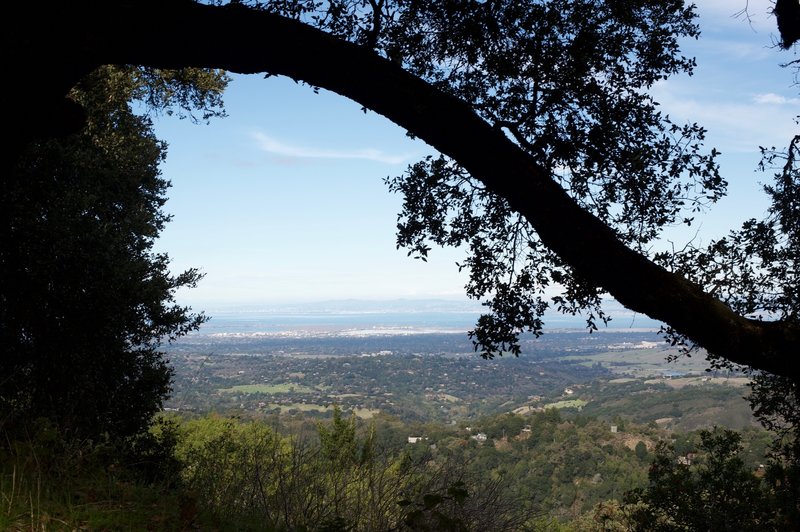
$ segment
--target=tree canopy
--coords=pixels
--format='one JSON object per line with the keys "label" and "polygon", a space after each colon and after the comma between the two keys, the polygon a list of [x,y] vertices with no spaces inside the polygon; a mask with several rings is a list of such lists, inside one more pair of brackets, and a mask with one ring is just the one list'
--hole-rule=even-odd
{"label": "tree canopy", "polygon": [[[691,212],[724,192],[724,180],[716,173],[715,151],[703,152],[700,126],[671,124],[655,111],[645,89],[657,79],[693,67],[690,59],[679,56],[676,35],[696,35],[692,12],[681,2],[589,2],[571,1],[515,3],[413,2],[273,2],[250,7],[237,3],[212,6],[177,0],[170,2],[120,2],[100,8],[90,2],[22,7],[4,40],[11,67],[20,81],[5,88],[10,100],[21,103],[9,112],[16,142],[6,147],[11,162],[31,138],[67,131],[81,124],[80,110],[63,98],[73,85],[101,64],[132,64],[158,68],[198,67],[286,76],[339,93],[384,116],[430,144],[448,159],[423,161],[393,186],[408,194],[400,236],[418,252],[425,253],[425,239],[471,245],[472,293],[490,296],[492,314],[476,328],[476,340],[489,350],[511,345],[518,330],[538,329],[539,292],[544,281],[565,285],[565,294],[553,303],[568,311],[596,309],[603,290],[627,307],[660,320],[716,357],[797,380],[800,372],[792,361],[800,335],[796,314],[752,311],[721,298],[700,279],[687,279],[680,267],[672,271],[648,258],[641,249],[663,225],[691,218]],[[477,219],[495,222],[475,228]],[[647,141],[634,145],[637,134]],[[434,213],[418,210],[432,205]]]}
{"label": "tree canopy", "polygon": [[171,276],[168,255],[153,253],[153,243],[169,218],[162,210],[168,183],[158,170],[167,147],[154,137],[150,117],[132,112],[132,102],[139,99],[150,112],[204,112],[206,118],[221,113],[219,95],[227,80],[222,73],[199,70],[161,71],[139,67],[103,66],[82,79],[69,93],[85,112],[85,125],[76,135],[35,141],[26,146],[12,173],[3,175],[3,247],[0,253],[3,283],[0,292],[0,308],[3,355],[0,359],[0,424],[6,430],[40,417],[49,419],[65,436],[78,439],[127,438],[145,429],[171,389],[172,371],[162,354],[161,343],[195,329],[206,319],[175,303],[173,294],[178,287],[191,286],[201,277],[195,269]]}
{"label": "tree canopy", "polygon": [[[778,508],[771,506],[770,494],[751,471],[746,468],[741,457],[741,436],[735,432],[715,427],[712,431],[700,430],[700,442],[693,452],[679,455],[674,448],[662,442],[656,450],[656,455],[649,472],[649,486],[643,490],[635,490],[627,495],[632,530],[659,530],[663,531],[682,530],[772,530],[793,529],[792,521],[797,515],[779,513]],[[791,505],[780,509],[791,509]]]}

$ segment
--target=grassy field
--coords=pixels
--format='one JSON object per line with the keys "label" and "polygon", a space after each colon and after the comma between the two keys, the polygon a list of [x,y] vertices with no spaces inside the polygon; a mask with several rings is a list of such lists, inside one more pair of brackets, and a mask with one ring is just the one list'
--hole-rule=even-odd
{"label": "grassy field", "polygon": [[580,399],[575,399],[571,400],[565,400],[552,403],[544,405],[544,409],[551,408],[561,409],[564,408],[581,408],[587,404],[587,401]]}
{"label": "grassy field", "polygon": [[457,397],[450,394],[444,393],[437,393],[433,394],[426,394],[426,398],[453,403],[461,402],[461,399]]}
{"label": "grassy field", "polygon": [[722,377],[677,377],[679,378],[658,379],[648,380],[644,382],[647,384],[662,383],[674,389],[679,389],[687,386],[718,385],[740,387],[746,386],[751,381],[745,377],[720,378]]}
{"label": "grassy field", "polygon": [[[328,406],[301,403],[281,404],[270,403],[265,406],[269,409],[279,408],[282,414],[294,410],[305,412],[309,412],[313,411],[318,412],[327,412],[332,410],[332,407]],[[375,409],[359,408],[352,410],[358,418],[365,419],[370,419],[381,411]],[[343,411],[349,416],[349,410]]]}
{"label": "grassy field", "polygon": [[690,358],[684,357],[672,362],[667,362],[666,357],[677,352],[666,349],[638,349],[618,350],[590,355],[572,355],[561,358],[565,360],[575,360],[587,366],[599,363],[604,367],[621,377],[648,378],[661,377],[665,375],[704,374],[708,364],[704,356],[698,354]]}
{"label": "grassy field", "polygon": [[239,385],[227,388],[217,390],[223,393],[237,393],[254,394],[258,393],[265,394],[283,394],[292,392],[295,393],[314,393],[315,389],[304,385],[289,383],[284,383],[280,384],[259,384]]}
{"label": "grassy field", "polygon": [[305,412],[309,412],[313,411],[320,412],[326,412],[332,409],[328,406],[312,404],[298,403],[283,404],[267,403],[266,408],[271,410],[276,408],[280,409],[281,413],[285,413],[289,411],[294,410]]}
{"label": "grassy field", "polygon": [[370,419],[381,411],[376,409],[360,408],[356,408],[354,411],[357,417],[364,419]]}
{"label": "grassy field", "polygon": [[531,414],[531,413],[540,411],[544,408],[535,406],[528,405],[524,405],[513,410],[513,413],[521,415]]}

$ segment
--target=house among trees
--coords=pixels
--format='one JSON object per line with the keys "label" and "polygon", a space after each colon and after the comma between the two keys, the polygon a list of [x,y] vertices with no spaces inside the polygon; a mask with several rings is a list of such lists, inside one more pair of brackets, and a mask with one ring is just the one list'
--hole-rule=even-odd
{"label": "house among trees", "polygon": [[484,432],[480,432],[476,434],[471,436],[472,437],[470,438],[482,443],[486,441],[487,440],[487,436]]}

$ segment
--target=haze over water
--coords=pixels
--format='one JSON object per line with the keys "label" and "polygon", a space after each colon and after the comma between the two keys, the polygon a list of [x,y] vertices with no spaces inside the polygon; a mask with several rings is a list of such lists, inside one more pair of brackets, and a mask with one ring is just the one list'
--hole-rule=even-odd
{"label": "haze over water", "polygon": [[[253,307],[213,310],[206,312],[212,318],[200,328],[199,335],[271,335],[298,331],[345,334],[349,332],[367,335],[417,334],[422,333],[465,332],[473,328],[483,309],[478,305],[466,305],[460,302],[428,300],[417,302],[410,300],[377,302],[348,300],[312,304]],[[615,331],[624,330],[658,329],[659,323],[643,315],[635,315],[616,304],[610,304],[609,309],[613,318],[606,328]],[[545,332],[566,329],[585,330],[585,318],[581,316],[567,316],[552,312],[545,315]],[[600,332],[607,329],[598,324]]]}

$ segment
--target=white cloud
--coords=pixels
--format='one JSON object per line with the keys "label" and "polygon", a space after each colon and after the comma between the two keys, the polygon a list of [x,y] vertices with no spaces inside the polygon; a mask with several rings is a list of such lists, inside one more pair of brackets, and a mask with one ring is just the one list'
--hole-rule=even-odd
{"label": "white cloud", "polygon": [[784,96],[773,93],[765,93],[763,94],[757,94],[754,98],[754,102],[758,104],[784,105],[789,104],[796,105],[800,104],[800,98],[788,98]]}
{"label": "white cloud", "polygon": [[795,103],[797,99],[772,93],[756,93],[744,94],[709,88],[702,90],[696,88],[689,82],[684,81],[674,83],[670,81],[657,84],[652,91],[656,100],[661,104],[660,110],[668,114],[676,122],[696,122],[708,129],[709,135],[707,145],[716,147],[724,153],[741,153],[756,152],[759,145],[781,145],[796,133],[796,125],[792,119],[793,113],[788,113],[782,105]]}
{"label": "white cloud", "polygon": [[348,159],[365,160],[389,164],[400,164],[412,158],[409,154],[397,155],[388,154],[376,149],[368,148],[356,150],[340,150],[322,149],[304,146],[292,145],[282,142],[260,132],[256,132],[251,135],[258,143],[260,148],[269,153],[287,157],[321,159]]}

